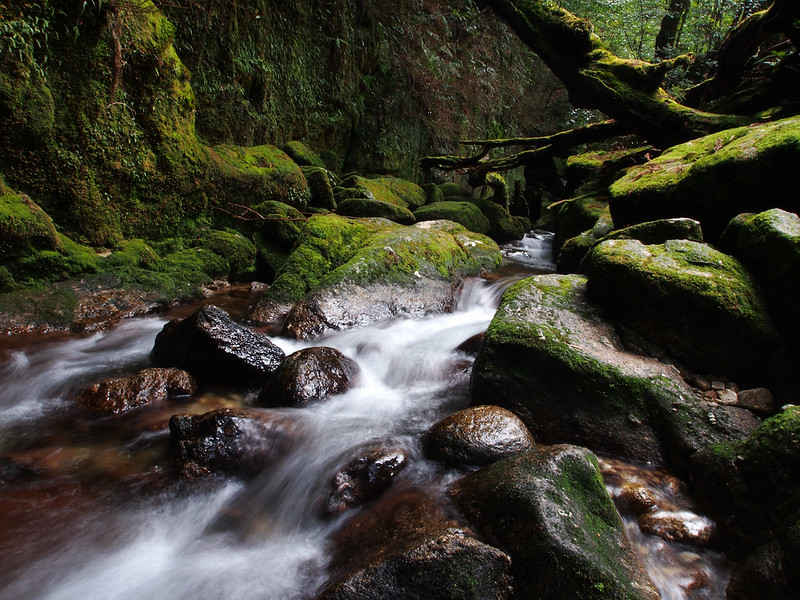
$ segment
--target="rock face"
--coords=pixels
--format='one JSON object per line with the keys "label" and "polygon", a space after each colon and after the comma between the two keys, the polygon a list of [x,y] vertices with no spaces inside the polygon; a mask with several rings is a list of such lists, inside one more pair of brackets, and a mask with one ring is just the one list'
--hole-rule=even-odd
{"label": "rock face", "polygon": [[600,310],[587,301],[585,278],[574,275],[541,275],[517,282],[507,290],[488,330],[473,370],[472,381],[472,404],[498,404],[520,416],[537,441],[548,443],[574,443],[611,454],[659,464],[669,464],[679,472],[692,452],[718,441],[745,438],[760,422],[749,411],[698,400],[674,367],[663,362],[628,351]]}
{"label": "rock face", "polygon": [[486,465],[506,457],[531,450],[534,446],[533,438],[523,422],[515,415],[508,410],[495,406],[475,406],[450,415],[433,426],[427,436],[427,447],[430,454],[437,459],[454,466],[471,465]]}
{"label": "rock face", "polygon": [[464,533],[444,511],[441,498],[434,498],[419,490],[406,487],[394,490],[345,523],[334,539],[333,575],[316,600],[365,600],[371,598],[390,600],[475,600],[492,599],[503,600],[511,597],[509,572],[510,562],[508,555],[496,548],[481,542]]}
{"label": "rock face", "polygon": [[595,457],[584,448],[556,445],[502,460],[465,477],[454,488],[452,494],[457,505],[478,530],[491,542],[510,554],[512,562],[516,597],[535,597],[543,600],[569,598],[596,599],[605,598],[657,600],[659,596],[652,583],[635,557],[625,534],[621,520],[603,485]]}
{"label": "rock face", "polygon": [[701,221],[707,240],[717,240],[730,219],[741,213],[761,211],[776,207],[796,211],[800,208],[794,188],[794,170],[800,156],[800,117],[792,117],[770,123],[738,128],[709,135],[671,148],[658,157],[630,171],[610,187],[610,209],[617,227],[669,217],[688,217]]}
{"label": "rock face", "polygon": [[645,245],[636,240],[609,240],[597,245],[584,261],[589,296],[618,320],[646,338],[660,344],[677,358],[700,372],[725,373],[762,380],[778,338],[762,297],[754,286],[753,281],[738,261],[705,245],[686,240],[671,240],[659,245]]}
{"label": "rock face", "polygon": [[300,350],[290,355],[282,362],[271,376],[258,398],[258,404],[262,406],[302,406],[315,401],[320,401],[330,396],[342,393],[350,389],[356,381],[360,370],[357,363],[334,348],[326,347],[313,347]]}
{"label": "rock face", "polygon": [[286,322],[286,334],[304,339],[328,331],[369,324],[393,316],[415,316],[448,309],[452,299],[452,287],[460,277],[477,274],[483,269],[491,269],[500,264],[501,256],[498,246],[487,237],[471,232],[456,224],[444,221],[429,221],[407,227],[382,219],[348,219],[334,215],[317,215],[305,222],[300,239],[270,289],[266,292],[251,316],[256,321],[267,315],[274,318],[276,305],[297,304]]}
{"label": "rock face", "polygon": [[304,436],[301,424],[288,417],[255,410],[226,408],[199,415],[178,414],[171,417],[169,424],[172,446],[183,476],[192,476],[212,474],[229,474],[248,478],[256,475],[297,443]]}
{"label": "rock face", "polygon": [[402,448],[390,448],[379,446],[367,450],[360,456],[351,461],[336,474],[332,483],[333,490],[328,499],[325,510],[328,515],[338,515],[353,507],[361,505],[375,498],[381,493],[390,487],[395,477],[404,470],[408,463],[408,458],[406,450]]}
{"label": "rock face", "polygon": [[236,382],[241,383],[263,383],[285,358],[284,352],[265,336],[233,322],[225,311],[212,305],[206,305],[187,318],[169,322],[157,336],[151,355],[152,362],[160,366],[173,366],[185,369],[203,380]]}
{"label": "rock face", "polygon": [[77,399],[93,413],[99,415],[118,414],[140,406],[157,404],[172,399],[191,396],[195,393],[197,387],[193,378],[185,371],[174,368],[154,368],[141,371],[130,377],[114,378],[92,384],[81,390]]}

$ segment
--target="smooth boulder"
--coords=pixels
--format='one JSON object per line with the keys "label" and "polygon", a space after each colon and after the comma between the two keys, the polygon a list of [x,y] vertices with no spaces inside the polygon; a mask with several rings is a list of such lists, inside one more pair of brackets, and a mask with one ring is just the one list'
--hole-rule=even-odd
{"label": "smooth boulder", "polygon": [[267,336],[233,322],[227,312],[213,305],[205,305],[185,319],[169,321],[157,336],[151,355],[152,362],[158,366],[183,368],[202,380],[254,384],[262,384],[285,358],[284,352],[269,340]]}
{"label": "smooth boulder", "polygon": [[535,443],[533,438],[523,422],[511,412],[501,407],[484,405],[467,408],[450,415],[440,421],[431,428],[426,437],[426,446],[429,454],[436,459],[453,466],[486,465],[501,459],[531,450]]}
{"label": "smooth boulder", "polygon": [[330,396],[340,394],[350,389],[357,381],[360,370],[357,363],[334,348],[321,346],[302,349],[291,354],[282,362],[270,377],[258,398],[258,405],[269,407],[292,406],[304,406],[312,402],[324,400]]}

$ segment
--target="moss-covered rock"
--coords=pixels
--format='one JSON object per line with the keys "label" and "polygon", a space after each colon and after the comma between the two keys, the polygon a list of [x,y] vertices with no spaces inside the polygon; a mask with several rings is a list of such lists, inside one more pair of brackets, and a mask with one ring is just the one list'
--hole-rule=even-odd
{"label": "moss-covered rock", "polygon": [[437,187],[441,192],[442,195],[445,200],[459,201],[472,198],[473,194],[469,189],[455,182],[445,182],[437,185]]}
{"label": "moss-covered rock", "polygon": [[337,211],[339,215],[364,218],[369,217],[382,217],[400,224],[406,225],[410,225],[416,222],[414,215],[409,209],[399,205],[374,199],[366,198],[344,198],[337,201]]}
{"label": "moss-covered rock", "polygon": [[51,218],[35,203],[28,196],[19,194],[8,194],[0,196],[0,253],[4,262],[32,252],[38,250],[47,250],[54,251],[59,249],[59,244],[54,224]]}
{"label": "moss-covered rock", "polygon": [[613,230],[613,222],[607,206],[592,227],[578,235],[564,241],[560,246],[557,257],[557,269],[559,273],[580,273],[580,266],[583,259],[599,240],[603,238]]}
{"label": "moss-covered rock", "polygon": [[453,495],[457,505],[476,528],[493,543],[511,555],[516,594],[520,597],[551,599],[579,598],[583,599],[656,600],[659,595],[634,553],[626,536],[622,522],[603,484],[596,458],[583,448],[556,445],[502,460],[467,476],[455,485]]}
{"label": "moss-covered rock", "polygon": [[[500,264],[500,254],[497,245],[484,236],[470,232],[455,223],[427,222],[409,227],[401,226],[383,219],[349,219],[335,215],[316,215],[306,222],[301,239],[271,287],[265,294],[252,316],[256,319],[274,303],[295,303],[311,292],[319,292],[313,303],[327,305],[329,298],[338,298],[339,311],[344,311],[338,328],[346,328],[371,317],[367,306],[377,302],[386,310],[380,313],[385,318],[394,314],[404,314],[405,307],[416,295],[421,301],[430,295],[423,289],[428,284],[435,293],[437,310],[445,310],[447,300],[440,298],[442,288],[452,293],[451,286],[462,276],[478,274],[481,269],[491,269]],[[341,304],[349,292],[350,306]],[[325,327],[333,329],[333,323],[329,321]],[[392,289],[398,296],[391,297]],[[405,287],[409,293],[401,293]]]}
{"label": "moss-covered rock", "polygon": [[483,234],[488,234],[490,227],[489,221],[475,204],[467,201],[458,202],[456,201],[443,201],[423,206],[414,211],[414,215],[417,221],[425,221],[446,219],[461,224],[468,230]]}
{"label": "moss-covered rock", "polygon": [[254,274],[256,255],[257,251],[255,245],[249,240],[239,233],[234,231],[226,231],[214,230],[205,234],[199,241],[200,247],[207,249],[225,259],[229,264],[228,273],[231,277],[239,278]]}
{"label": "moss-covered rock", "polygon": [[742,212],[757,212],[777,207],[797,212],[800,208],[794,188],[793,174],[800,157],[800,117],[791,118],[723,131],[670,148],[660,156],[629,172],[610,187],[610,205],[615,224],[620,227],[640,222],[673,217],[688,217],[700,221],[708,240],[716,240],[731,219]]}
{"label": "moss-covered rock", "polygon": [[320,167],[309,166],[302,169],[308,184],[310,192],[310,197],[309,206],[331,210],[336,210],[336,203],[332,186],[332,174],[327,170]]}
{"label": "moss-covered rock", "polygon": [[301,166],[325,167],[324,161],[312,150],[308,146],[302,142],[297,140],[292,140],[281,146],[281,150],[287,154],[294,162]]}
{"label": "moss-covered rock", "polygon": [[300,167],[283,151],[273,146],[266,145],[246,148],[227,145],[214,147],[215,163],[220,175],[219,186],[220,196],[229,203],[251,206],[268,201],[279,201],[303,211],[308,205],[310,194],[307,182]]}
{"label": "moss-covered rock", "polygon": [[645,337],[666,347],[673,355],[701,372],[728,374],[742,380],[764,381],[778,337],[763,300],[749,275],[738,261],[703,244],[685,240],[671,240],[664,244],[647,246],[636,240],[608,240],[597,245],[584,262],[590,296],[613,316]]}
{"label": "moss-covered rock", "polygon": [[693,452],[719,440],[740,439],[751,432],[758,422],[749,411],[696,400],[692,391],[681,378],[675,368],[661,361],[631,353],[619,338],[613,325],[598,308],[586,300],[586,279],[576,275],[541,275],[517,282],[507,290],[488,329],[473,369],[472,382],[472,404],[496,404],[509,409],[523,419],[536,440],[546,443],[576,443],[597,451],[671,466],[679,471]]}
{"label": "moss-covered rock", "polygon": [[516,221],[504,207],[491,201],[482,199],[472,198],[469,201],[476,205],[488,220],[490,225],[487,235],[499,243],[521,239],[524,235],[526,231],[523,224]]}
{"label": "moss-covered rock", "polygon": [[560,249],[561,245],[567,240],[577,236],[586,231],[593,228],[600,218],[608,213],[608,202],[606,188],[602,186],[598,187],[590,184],[576,191],[575,195],[552,210],[557,210],[555,240],[556,250]]}
{"label": "moss-covered rock", "polygon": [[797,521],[800,510],[800,460],[800,407],[791,406],[766,421],[746,440],[714,445],[698,453],[692,460],[692,480],[696,495],[714,509],[728,547],[745,565],[736,569],[741,575],[735,585],[736,598],[749,600],[762,597],[752,583],[764,576],[782,592],[775,597],[792,597],[800,580],[796,569]]}
{"label": "moss-covered rock", "polygon": [[572,155],[567,158],[565,174],[569,190],[575,190],[586,183],[593,182],[605,181],[607,186],[623,170],[642,163],[653,150],[648,147],[637,147],[637,148],[609,151],[595,151]]}
{"label": "moss-covered rock", "polygon": [[405,208],[412,211],[426,203],[426,194],[422,187],[412,182],[403,179],[391,177],[382,177],[371,179],[359,176],[351,176],[340,184],[343,189],[336,198],[364,198],[377,200]]}
{"label": "moss-covered rock", "polygon": [[727,227],[725,236],[729,241],[730,250],[748,269],[756,281],[762,284],[770,310],[776,320],[786,332],[785,338],[796,345],[794,339],[800,332],[800,316],[797,311],[797,307],[800,302],[800,218],[797,214],[777,209],[773,209],[754,215],[743,215]]}

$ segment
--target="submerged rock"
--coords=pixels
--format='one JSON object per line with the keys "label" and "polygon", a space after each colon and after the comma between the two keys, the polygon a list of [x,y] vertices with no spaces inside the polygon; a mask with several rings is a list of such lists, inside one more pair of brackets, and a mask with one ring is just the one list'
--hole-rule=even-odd
{"label": "submerged rock", "polygon": [[660,344],[674,356],[699,372],[716,372],[763,380],[778,337],[762,297],[748,274],[738,261],[703,244],[685,240],[671,240],[659,245],[645,245],[635,240],[609,240],[597,245],[584,261],[589,296],[618,320],[646,338]]}
{"label": "submerged rock", "polygon": [[203,380],[245,383],[263,383],[285,358],[284,352],[274,344],[264,335],[233,322],[225,311],[212,305],[205,305],[187,318],[168,322],[157,336],[151,355],[152,362],[160,366],[173,366],[185,369]]}
{"label": "submerged rock", "polygon": [[481,533],[511,556],[515,590],[518,597],[529,597],[543,600],[569,598],[617,598],[657,600],[660,596],[636,558],[625,534],[622,522],[604,487],[595,456],[586,450],[572,446],[558,445],[540,449],[500,461],[464,477],[453,489],[452,494],[457,505]]}
{"label": "submerged rock", "polygon": [[484,405],[472,407],[450,415],[433,426],[428,433],[426,443],[429,452],[433,457],[450,465],[485,465],[510,456],[531,450],[535,443],[533,438],[523,422],[515,415],[504,408]]}
{"label": "submerged rock", "polygon": [[107,415],[118,414],[140,406],[157,404],[172,399],[189,397],[196,392],[196,383],[188,372],[174,368],[154,368],[141,371],[129,377],[113,378],[87,386],[78,393],[78,400],[95,415]]}
{"label": "submerged rock", "polygon": [[334,348],[326,347],[312,347],[297,351],[287,357],[276,369],[259,395],[258,404],[262,406],[302,406],[315,401],[321,401],[332,395],[340,394],[350,389],[357,380],[360,370],[357,363]]}
{"label": "submerged rock", "polygon": [[669,464],[681,471],[692,452],[716,442],[744,438],[760,423],[749,411],[698,400],[673,365],[628,351],[618,336],[614,326],[601,311],[586,300],[586,278],[574,275],[541,275],[517,282],[507,290],[489,327],[473,370],[472,383],[472,403],[477,404],[495,404],[507,408],[521,417],[537,441],[548,443],[575,443],[595,450],[657,464]]}
{"label": "submerged rock", "polygon": [[249,409],[232,409],[224,408],[198,415],[181,414],[172,416],[169,422],[172,446],[182,474],[186,476],[194,476],[212,474],[230,474],[248,478],[256,475],[304,438],[304,431],[300,423],[289,416]]}

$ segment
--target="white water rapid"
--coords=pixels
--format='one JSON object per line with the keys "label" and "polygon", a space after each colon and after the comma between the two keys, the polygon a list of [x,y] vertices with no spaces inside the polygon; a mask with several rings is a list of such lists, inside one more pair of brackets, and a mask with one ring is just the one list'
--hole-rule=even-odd
{"label": "white water rapid", "polygon": [[304,440],[277,464],[246,484],[219,481],[157,486],[141,474],[156,467],[169,435],[165,424],[170,414],[246,404],[256,391],[209,393],[187,405],[173,404],[139,421],[125,415],[90,423],[76,415],[71,393],[76,386],[144,368],[153,342],[166,319],[135,319],[92,337],[38,343],[6,352],[0,371],[0,454],[34,461],[44,472],[11,487],[0,485],[0,600],[291,600],[309,598],[325,580],[329,537],[342,520],[322,518],[318,502],[337,469],[357,456],[366,443],[379,442],[406,449],[410,465],[400,476],[427,487],[447,485],[447,471],[421,457],[420,437],[435,421],[467,405],[470,357],[456,350],[461,343],[486,330],[509,278],[492,284],[476,279],[464,284],[456,311],[419,320],[399,319],[372,327],[333,334],[307,344],[281,338],[272,338],[287,354],[309,345],[333,346],[358,362],[363,375],[353,390],[306,409],[274,409],[295,420]]}

